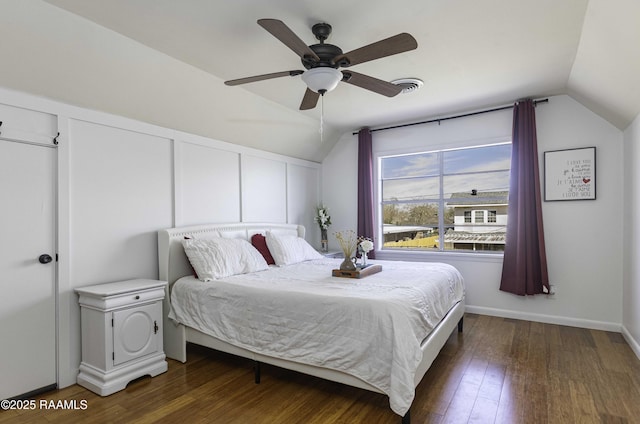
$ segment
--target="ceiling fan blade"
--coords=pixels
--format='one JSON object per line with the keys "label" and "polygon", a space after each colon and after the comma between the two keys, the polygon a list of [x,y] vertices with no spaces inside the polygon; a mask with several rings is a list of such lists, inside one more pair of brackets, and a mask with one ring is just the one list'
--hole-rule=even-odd
{"label": "ceiling fan blade", "polygon": [[249,77],[225,81],[225,85],[234,86],[254,82],[276,78],[287,76],[296,76],[301,74],[305,71],[297,70],[290,71],[286,71],[266,74]]}
{"label": "ceiling fan blade", "polygon": [[412,50],[417,48],[417,42],[414,37],[407,33],[402,33],[365,46],[338,56],[333,61],[341,66],[350,66],[377,59]]}
{"label": "ceiling fan blade", "polygon": [[363,88],[388,97],[394,97],[402,91],[402,87],[383,80],[372,77],[349,70],[350,71],[342,71],[344,77],[343,81],[350,84]]}
{"label": "ceiling fan blade", "polygon": [[287,26],[282,21],[275,19],[260,19],[256,22],[292,50],[299,56],[302,58],[309,57],[317,61],[320,61],[320,59],[313,50],[312,50]]}
{"label": "ceiling fan blade", "polygon": [[311,90],[307,88],[300,106],[300,110],[307,110],[315,108],[317,104],[320,94]]}

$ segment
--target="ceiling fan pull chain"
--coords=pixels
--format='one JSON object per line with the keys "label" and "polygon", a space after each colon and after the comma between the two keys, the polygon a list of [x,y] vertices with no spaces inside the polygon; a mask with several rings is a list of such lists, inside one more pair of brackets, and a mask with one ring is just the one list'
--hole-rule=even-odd
{"label": "ceiling fan pull chain", "polygon": [[319,129],[320,135],[320,140],[322,144],[323,142],[323,124],[324,104],[324,95],[321,95],[321,99],[320,108],[321,109],[320,114],[321,112],[320,121],[320,131]]}

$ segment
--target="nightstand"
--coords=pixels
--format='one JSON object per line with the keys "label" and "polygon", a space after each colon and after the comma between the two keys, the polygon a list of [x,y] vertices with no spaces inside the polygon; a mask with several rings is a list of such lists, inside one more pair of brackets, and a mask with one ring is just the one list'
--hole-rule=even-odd
{"label": "nightstand", "polygon": [[165,294],[166,282],[154,280],[138,279],[77,288],[81,310],[82,346],[82,359],[77,380],[78,384],[102,396],[106,396],[124,389],[131,380],[147,375],[153,377],[166,371],[168,367],[163,350],[163,332],[161,326],[163,322],[162,304]]}

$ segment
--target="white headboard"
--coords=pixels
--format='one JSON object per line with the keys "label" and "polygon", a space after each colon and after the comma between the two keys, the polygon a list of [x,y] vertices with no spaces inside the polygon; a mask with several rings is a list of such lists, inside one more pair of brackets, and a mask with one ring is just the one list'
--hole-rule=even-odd
{"label": "white headboard", "polygon": [[160,230],[158,236],[159,280],[167,281],[170,289],[175,281],[184,276],[192,274],[192,269],[182,246],[182,241],[185,237],[198,238],[205,238],[219,235],[226,238],[241,238],[250,242],[253,235],[259,233],[264,235],[268,231],[278,234],[296,235],[304,239],[305,229],[302,225],[269,223],[228,223],[224,224],[210,224]]}

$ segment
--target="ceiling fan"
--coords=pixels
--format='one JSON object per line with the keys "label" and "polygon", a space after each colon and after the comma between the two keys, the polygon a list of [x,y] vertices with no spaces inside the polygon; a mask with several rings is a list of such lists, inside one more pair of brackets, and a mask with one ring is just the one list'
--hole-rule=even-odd
{"label": "ceiling fan", "polygon": [[296,76],[301,75],[302,80],[308,85],[300,107],[301,111],[315,108],[320,96],[334,89],[337,85],[341,81],[390,97],[397,95],[402,91],[402,87],[386,81],[348,70],[339,72],[338,68],[345,68],[362,63],[408,51],[418,48],[416,40],[409,33],[402,33],[345,53],[337,46],[325,42],[331,33],[332,27],[326,23],[313,24],[312,31],[319,43],[308,46],[288,27],[282,21],[275,19],[260,19],[256,22],[297,54],[301,59],[302,64],[306,70],[295,70],[271,73],[226,81],[225,85],[232,86],[287,76]]}

